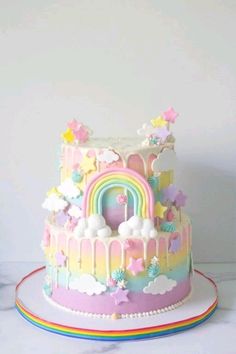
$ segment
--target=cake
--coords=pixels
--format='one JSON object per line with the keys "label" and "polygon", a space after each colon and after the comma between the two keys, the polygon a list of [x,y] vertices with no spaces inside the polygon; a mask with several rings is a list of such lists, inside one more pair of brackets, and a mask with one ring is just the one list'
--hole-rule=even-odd
{"label": "cake", "polygon": [[62,136],[60,163],[60,183],[58,187],[51,187],[42,206],[49,211],[41,244],[46,260],[46,273],[43,286],[44,295],[51,305],[86,316],[116,319],[120,318],[148,316],[174,309],[189,298],[192,288],[191,222],[188,217],[182,210],[186,202],[186,196],[174,183],[174,171],[176,162],[175,143],[171,128],[178,115],[172,107],[140,128],[135,138],[93,138],[91,129],[76,120],[71,120]]}

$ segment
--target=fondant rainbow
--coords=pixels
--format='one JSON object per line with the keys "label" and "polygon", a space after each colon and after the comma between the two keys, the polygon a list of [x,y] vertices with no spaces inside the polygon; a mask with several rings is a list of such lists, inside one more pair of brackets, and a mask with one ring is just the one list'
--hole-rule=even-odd
{"label": "fondant rainbow", "polygon": [[144,218],[154,219],[154,198],[152,190],[150,186],[146,180],[139,174],[132,170],[127,168],[116,168],[114,169],[109,169],[96,175],[90,182],[87,187],[84,194],[83,201],[83,205],[82,210],[84,210],[84,216],[87,217],[93,214],[102,214],[102,200],[105,192],[109,189],[115,187],[122,187],[129,191],[133,197],[134,205],[134,214]]}
{"label": "fondant rainbow", "polygon": [[113,330],[98,330],[67,326],[59,323],[48,321],[32,313],[21,301],[17,296],[17,292],[21,284],[36,273],[41,271],[46,267],[42,267],[35,270],[23,278],[16,287],[16,308],[21,315],[32,324],[40,328],[50,332],[66,336],[85,339],[108,341],[119,341],[139,339],[159,337],[178,333],[179,332],[190,329],[204,322],[213,314],[217,307],[218,301],[216,284],[211,279],[200,272],[195,270],[199,274],[207,279],[213,284],[216,292],[216,297],[214,302],[203,312],[193,317],[178,321],[161,325],[135,329]]}

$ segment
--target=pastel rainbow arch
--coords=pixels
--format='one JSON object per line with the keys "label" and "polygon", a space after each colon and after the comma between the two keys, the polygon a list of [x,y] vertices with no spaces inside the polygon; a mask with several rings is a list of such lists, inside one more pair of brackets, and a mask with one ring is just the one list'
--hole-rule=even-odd
{"label": "pastel rainbow arch", "polygon": [[133,198],[134,204],[134,214],[143,218],[147,218],[154,219],[154,199],[153,192],[151,188],[146,179],[136,172],[128,168],[116,168],[114,169],[108,169],[94,176],[88,184],[84,194],[83,201],[83,206],[84,216],[87,217],[93,214],[102,214],[102,200],[105,192],[110,189],[114,187],[122,187],[128,190],[131,194]]}

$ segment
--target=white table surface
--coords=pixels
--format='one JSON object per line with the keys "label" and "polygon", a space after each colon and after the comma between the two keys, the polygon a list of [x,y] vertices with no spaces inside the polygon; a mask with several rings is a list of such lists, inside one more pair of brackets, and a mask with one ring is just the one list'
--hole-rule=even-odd
{"label": "white table surface", "polygon": [[25,274],[41,265],[38,263],[10,262],[8,263],[4,262],[0,264],[0,352],[3,354],[50,354],[94,354],[113,353],[130,354],[134,353],[151,354],[157,353],[166,354],[236,354],[236,264],[199,264],[194,267],[204,272],[215,280],[217,284],[219,292],[219,305],[217,310],[211,319],[204,324],[189,331],[171,336],[149,340],[122,342],[102,342],[96,341],[75,339],[53,334],[39,329],[24,321],[14,308],[14,299],[15,285]]}

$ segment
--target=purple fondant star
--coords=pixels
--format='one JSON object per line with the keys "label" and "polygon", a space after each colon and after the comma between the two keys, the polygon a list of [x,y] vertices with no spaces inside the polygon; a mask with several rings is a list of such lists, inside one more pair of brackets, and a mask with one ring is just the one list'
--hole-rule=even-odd
{"label": "purple fondant star", "polygon": [[68,220],[68,216],[65,212],[64,214],[64,211],[59,212],[56,216],[56,221],[59,226],[64,226],[67,220]]}
{"label": "purple fondant star", "polygon": [[123,302],[129,302],[129,300],[127,296],[129,292],[129,290],[125,289],[127,290],[122,289],[118,287],[115,292],[113,292],[110,294],[113,299],[114,299],[115,303],[115,305],[118,305]]}
{"label": "purple fondant star", "polygon": [[134,276],[140,272],[142,272],[144,270],[143,263],[143,259],[141,258],[136,259],[132,257],[130,257],[130,262],[128,266],[127,267],[127,268]]}
{"label": "purple fondant star", "polygon": [[178,235],[174,238],[170,239],[169,248],[169,252],[171,253],[175,253],[180,249],[181,245],[181,243],[179,235]]}
{"label": "purple fondant star", "polygon": [[171,107],[169,108],[168,109],[168,110],[163,113],[163,116],[165,120],[171,123],[175,123],[176,118],[178,117],[178,113]]}
{"label": "purple fondant star", "polygon": [[162,191],[162,201],[165,202],[167,201],[174,202],[178,193],[177,188],[175,185],[172,184],[170,185],[166,188],[165,187]]}
{"label": "purple fondant star", "polygon": [[170,132],[166,126],[165,126],[163,127],[162,127],[155,129],[155,134],[159,139],[160,137],[160,139],[162,143],[165,142],[166,138],[170,135]]}
{"label": "purple fondant star", "polygon": [[183,207],[187,204],[186,203],[187,196],[180,190],[176,196],[175,201],[175,205],[177,208],[182,207]]}
{"label": "purple fondant star", "polygon": [[56,262],[58,266],[65,266],[65,265],[67,258],[64,254],[63,252],[57,252],[55,256],[56,258]]}

